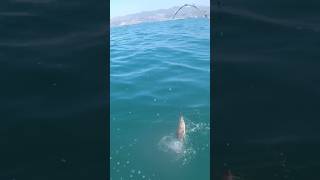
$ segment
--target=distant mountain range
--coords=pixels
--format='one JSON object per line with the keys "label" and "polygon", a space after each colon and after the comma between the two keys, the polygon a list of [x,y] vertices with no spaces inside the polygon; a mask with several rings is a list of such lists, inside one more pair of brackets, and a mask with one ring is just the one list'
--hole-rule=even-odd
{"label": "distant mountain range", "polygon": [[[174,15],[180,7],[176,6],[168,9],[161,9],[152,11],[148,11],[132,14],[131,14],[124,16],[111,18],[110,23],[110,27],[117,26],[121,26],[125,25],[136,24],[144,22],[163,21],[174,19],[173,18]],[[185,6],[187,7],[185,7],[179,11],[175,17],[176,19],[193,18],[203,17],[205,16],[209,18],[210,16],[210,7],[208,6],[198,6],[199,10],[193,7]]]}

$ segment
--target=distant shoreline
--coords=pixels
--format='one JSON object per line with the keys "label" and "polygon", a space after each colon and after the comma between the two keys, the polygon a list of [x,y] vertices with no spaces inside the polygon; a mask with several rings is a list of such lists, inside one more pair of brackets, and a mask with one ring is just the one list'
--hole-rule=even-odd
{"label": "distant shoreline", "polygon": [[122,27],[136,25],[146,23],[162,22],[171,21],[179,20],[192,19],[199,19],[197,18],[203,19],[203,17],[191,17],[189,18],[184,18],[168,19],[164,20],[152,21],[138,22],[139,23],[130,24],[118,25],[110,26],[110,28],[113,28]]}
{"label": "distant shoreline", "polygon": [[[174,19],[172,19],[174,14],[179,8],[178,6],[167,9],[162,9],[151,11],[146,11],[138,13],[126,15],[124,16],[111,18],[110,21],[110,27],[116,27],[130,25],[138,24],[146,22],[168,21]],[[208,16],[206,17],[210,18],[210,7],[208,6],[199,6],[200,11],[190,7],[185,7],[178,15],[175,19],[198,18]]]}

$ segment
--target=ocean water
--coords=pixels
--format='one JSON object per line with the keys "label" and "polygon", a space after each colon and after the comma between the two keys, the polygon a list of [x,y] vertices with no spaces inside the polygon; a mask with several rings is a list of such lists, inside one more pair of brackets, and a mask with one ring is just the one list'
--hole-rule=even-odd
{"label": "ocean water", "polygon": [[[110,33],[110,160],[111,180],[131,179],[138,180],[148,179],[167,180],[179,179],[190,180],[198,179],[206,180],[210,178],[210,89],[210,19],[199,18],[147,23],[118,27],[112,27]],[[175,135],[180,111],[185,118],[187,132],[186,141],[182,144],[176,140]]]}
{"label": "ocean water", "polygon": [[108,27],[108,2],[104,0],[87,1],[77,0],[62,1],[58,0],[9,0],[0,2],[0,79],[1,83],[0,94],[0,180],[9,180],[30,179],[34,180],[105,179],[107,175],[106,155],[108,143],[108,118],[107,114],[108,106],[108,62],[106,58],[106,49],[108,45],[106,27]]}
{"label": "ocean water", "polygon": [[[2,83],[0,90],[0,124],[0,180],[25,179],[40,180],[85,179],[107,179],[106,155],[108,143],[108,136],[109,72],[107,55],[108,43],[106,28],[108,27],[108,1],[102,0],[89,1],[77,0],[9,0],[0,2],[0,78]],[[320,28],[319,1],[313,0],[300,1],[296,0],[242,1],[228,0],[220,2],[220,8],[213,4],[212,20],[214,25],[213,34],[214,67],[211,73],[212,105],[213,111],[210,115],[214,123],[210,129],[213,134],[213,178],[219,180],[226,169],[230,169],[239,179],[252,180],[306,180],[318,180],[320,164],[320,131],[319,114],[320,91],[319,50]],[[158,97],[160,92],[153,91],[151,98],[144,101],[127,103],[116,101],[134,109],[118,109],[114,120],[111,119],[111,150],[113,155],[111,161],[111,173],[116,178],[118,174],[116,167],[130,179],[130,172],[136,178],[150,177],[166,179],[172,177],[190,179],[208,179],[206,166],[208,156],[206,146],[207,140],[208,118],[205,111],[199,108],[201,117],[188,111],[198,108],[186,108],[187,101],[198,105],[205,93],[185,96],[170,101],[179,108],[169,108],[156,119],[157,112],[150,111],[150,106],[144,106],[145,118],[136,118],[139,103],[146,102],[152,104],[153,96]],[[189,146],[197,151],[196,155],[186,156],[188,161],[184,162],[182,157],[172,152],[181,146],[172,139],[180,111],[184,113],[186,120],[191,128],[199,124],[201,131],[190,135]],[[125,112],[132,113],[130,124],[126,122],[123,127],[128,126],[133,128],[122,128],[121,122],[129,118],[121,118],[119,114],[129,117]],[[179,93],[171,93],[171,96],[178,97],[191,92],[188,88],[180,88]],[[112,29],[121,32],[128,28],[132,34],[135,26]],[[143,36],[147,29],[143,29],[140,41],[151,36]],[[137,48],[142,44],[135,43],[128,48]],[[157,84],[153,84],[145,89],[155,89]],[[168,71],[156,75],[161,79]],[[177,72],[179,78],[189,75]],[[135,153],[129,159],[131,146]],[[179,51],[189,51],[189,47],[183,47]],[[185,28],[180,28],[179,32],[187,33]],[[175,40],[171,43],[176,46],[180,41]],[[201,35],[195,25],[192,29]],[[202,52],[190,50],[189,54]],[[120,155],[122,149],[129,153]],[[152,123],[143,123],[148,118]],[[124,167],[128,159],[130,166]],[[200,141],[191,140],[198,136]],[[200,80],[191,83],[199,85]],[[139,79],[147,76],[134,76]],[[176,86],[183,87],[178,81]],[[130,94],[122,96],[128,99]],[[173,146],[161,146],[169,143]],[[122,43],[119,38],[115,43]],[[202,86],[191,86],[196,89]],[[162,56],[170,56],[167,52]],[[118,161],[123,166],[117,166]],[[130,168],[129,174],[126,167]]]}
{"label": "ocean water", "polygon": [[213,80],[212,86],[213,111],[211,116],[214,122],[212,130],[213,142],[213,179],[220,179],[223,173],[229,168],[235,176],[245,180],[281,180],[288,179],[292,180],[319,179],[320,157],[319,153],[320,145],[320,126],[319,122],[320,116],[319,110],[320,104],[320,63],[319,59],[320,19],[319,11],[320,5],[319,1],[273,1],[243,1],[230,0],[221,2],[220,7],[215,6],[212,19],[215,20],[213,37],[214,49],[214,62],[212,74]]}

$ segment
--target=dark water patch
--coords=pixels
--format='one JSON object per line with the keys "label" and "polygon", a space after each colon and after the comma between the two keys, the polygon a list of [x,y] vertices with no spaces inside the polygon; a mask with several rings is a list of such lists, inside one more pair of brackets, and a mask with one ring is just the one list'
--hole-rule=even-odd
{"label": "dark water patch", "polygon": [[214,123],[213,134],[214,141],[213,159],[214,177],[219,179],[225,170],[231,169],[234,174],[242,179],[316,179],[317,176],[311,174],[319,167],[319,156],[316,151],[319,147],[319,114],[317,110],[319,106],[319,74],[317,69],[319,65],[318,40],[320,36],[318,32],[319,24],[315,17],[319,16],[315,10],[320,4],[314,1],[277,2],[273,1],[263,2],[244,2],[226,1],[220,9],[215,10],[216,20],[214,58],[215,59],[213,75],[214,79],[213,90]]}
{"label": "dark water patch", "polygon": [[108,15],[107,2],[97,1],[86,2],[82,1],[57,1],[18,0],[1,2],[0,9],[1,30],[0,54],[1,108],[1,117],[0,140],[1,148],[0,179],[97,179],[105,178],[107,173],[107,124],[108,94],[107,87],[108,83],[107,52],[107,34],[106,29],[108,22]]}

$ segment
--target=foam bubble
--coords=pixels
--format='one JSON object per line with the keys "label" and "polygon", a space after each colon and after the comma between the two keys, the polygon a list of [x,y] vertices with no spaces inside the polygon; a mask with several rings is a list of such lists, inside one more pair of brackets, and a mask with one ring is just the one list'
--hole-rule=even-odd
{"label": "foam bubble", "polygon": [[164,151],[165,152],[169,152],[182,153],[184,148],[183,143],[176,138],[172,136],[164,136],[160,141],[158,145],[159,145],[160,150]]}

